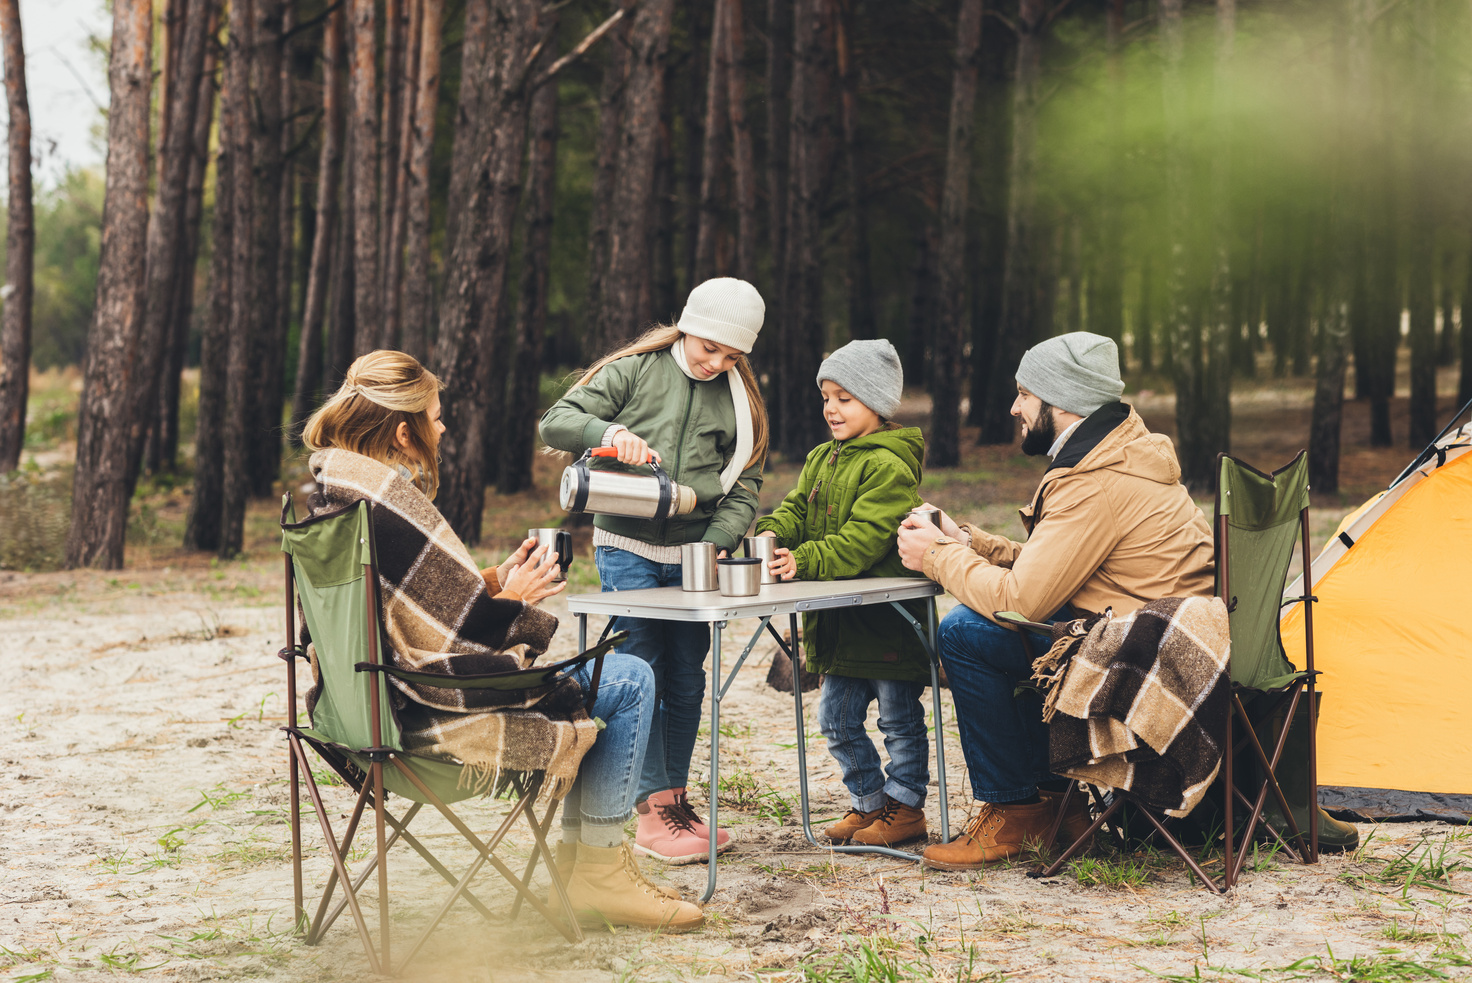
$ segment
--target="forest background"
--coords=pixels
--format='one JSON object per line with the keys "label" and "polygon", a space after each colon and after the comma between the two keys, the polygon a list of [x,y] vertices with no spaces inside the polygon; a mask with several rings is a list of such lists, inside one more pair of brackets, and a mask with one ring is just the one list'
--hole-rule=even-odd
{"label": "forest background", "polygon": [[[125,543],[156,535],[151,502],[176,501],[184,547],[230,557],[243,550],[248,504],[278,495],[295,428],[363,350],[402,346],[446,380],[442,509],[467,542],[479,541],[488,503],[534,484],[536,417],[576,366],[678,311],[690,286],[714,274],[750,278],[768,299],[768,323],[752,356],[773,416],[774,451],[788,463],[824,438],[810,383],[821,355],[851,338],[887,336],[900,348],[911,388],[927,402],[928,467],[955,468],[975,445],[1011,446],[1012,370],[1028,344],[1078,328],[1117,338],[1132,391],[1173,391],[1173,430],[1188,485],[1209,494],[1215,455],[1251,437],[1233,430],[1232,391],[1278,377],[1314,381],[1307,440],[1318,495],[1337,492],[1344,442],[1419,450],[1472,392],[1472,335],[1460,328],[1472,281],[1472,202],[1469,198],[1472,6],[1458,0],[1002,0],[234,0],[113,0],[111,41],[96,45],[109,70],[105,170],[71,170],[35,194],[18,0],[0,0],[10,125],[0,376],[0,567],[123,566]],[[1364,405],[1365,426],[1344,429],[1345,397]]]}

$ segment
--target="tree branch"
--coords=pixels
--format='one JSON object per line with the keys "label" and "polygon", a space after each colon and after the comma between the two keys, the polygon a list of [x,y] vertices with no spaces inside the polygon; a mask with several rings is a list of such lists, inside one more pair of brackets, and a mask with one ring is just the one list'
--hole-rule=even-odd
{"label": "tree branch", "polygon": [[[584,54],[625,16],[626,11],[622,8],[617,10],[607,19],[590,33],[576,46],[556,61],[540,76],[531,85],[532,90],[539,88],[554,78],[557,74]],[[536,51],[528,62],[528,67],[535,59]]]}
{"label": "tree branch", "polygon": [[281,40],[285,42],[299,34],[312,29],[324,22],[337,10],[343,6],[344,0],[336,0],[318,15],[297,25],[290,30],[284,33]]}

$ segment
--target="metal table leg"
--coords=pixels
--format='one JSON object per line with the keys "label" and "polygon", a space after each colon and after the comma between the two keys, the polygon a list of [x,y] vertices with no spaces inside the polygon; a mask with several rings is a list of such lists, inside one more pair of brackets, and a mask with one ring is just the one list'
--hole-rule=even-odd
{"label": "metal table leg", "polygon": [[718,782],[719,742],[719,714],[722,695],[720,649],[722,622],[711,622],[711,644],[715,685],[712,690],[710,735],[711,739],[710,763],[709,810],[708,880],[705,891],[698,902],[704,904],[713,896],[717,880],[717,846],[719,786]]}

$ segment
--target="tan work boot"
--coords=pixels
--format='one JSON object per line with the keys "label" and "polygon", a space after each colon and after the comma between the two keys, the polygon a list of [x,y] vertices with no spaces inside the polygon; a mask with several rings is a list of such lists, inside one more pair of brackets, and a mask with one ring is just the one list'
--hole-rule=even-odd
{"label": "tan work boot", "polygon": [[698,928],[703,924],[703,911],[696,905],[668,897],[643,875],[628,842],[615,847],[600,848],[581,843],[577,844],[577,855],[567,885],[569,899],[580,924],[587,926],[635,926],[671,932],[683,932]]}
{"label": "tan work boot", "polygon": [[[1071,846],[1088,831],[1093,821],[1087,806],[1089,793],[1082,789],[1075,789],[1053,845],[1054,849],[1061,851]],[[1057,817],[1057,809],[1061,804],[1065,793],[1040,789],[1038,793],[1043,802],[1049,804],[1050,814],[1050,822]],[[1084,849],[1091,848],[1094,843],[1090,842]]]}
{"label": "tan work boot", "polygon": [[827,827],[824,832],[827,837],[836,843],[847,843],[856,832],[865,828],[879,818],[884,808],[866,812],[851,808],[844,816]]}
{"label": "tan work boot", "polygon": [[854,843],[871,846],[890,846],[905,841],[928,836],[925,814],[923,809],[906,805],[888,796],[886,804],[876,819],[865,827],[855,832],[851,838]]}
{"label": "tan work boot", "polygon": [[[577,849],[577,843],[558,842],[555,849],[556,874],[566,887],[576,859]],[[656,889],[669,898],[677,899],[681,897],[681,892],[677,888],[667,885],[655,885]]]}
{"label": "tan work boot", "polygon": [[1051,804],[1042,798],[1036,803],[982,804],[980,809],[960,835],[949,843],[932,845],[923,852],[923,865],[929,868],[943,870],[970,870],[1017,857],[1045,838],[1054,814]]}

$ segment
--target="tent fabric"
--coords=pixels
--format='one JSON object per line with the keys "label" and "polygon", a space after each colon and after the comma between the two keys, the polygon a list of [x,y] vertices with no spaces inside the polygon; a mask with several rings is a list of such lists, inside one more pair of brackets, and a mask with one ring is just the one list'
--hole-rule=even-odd
{"label": "tent fabric", "polygon": [[1337,819],[1356,822],[1438,821],[1462,824],[1472,823],[1472,795],[1443,794],[1367,788],[1320,786],[1319,800],[1322,807]]}
{"label": "tent fabric", "polygon": [[[1288,596],[1317,595],[1312,613],[1315,661],[1321,688],[1329,694],[1318,730],[1318,774],[1321,785],[1459,795],[1472,794],[1472,740],[1468,740],[1464,702],[1472,687],[1472,607],[1466,602],[1472,562],[1472,431],[1471,427],[1441,441],[1439,453],[1350,519],[1313,563],[1311,591],[1295,584]],[[1302,603],[1287,608],[1280,627],[1288,658],[1303,666],[1305,621]]]}

